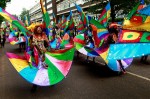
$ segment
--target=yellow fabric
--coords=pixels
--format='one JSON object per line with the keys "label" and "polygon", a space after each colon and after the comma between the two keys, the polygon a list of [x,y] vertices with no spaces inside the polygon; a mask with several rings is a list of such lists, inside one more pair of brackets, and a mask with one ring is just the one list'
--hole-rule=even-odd
{"label": "yellow fabric", "polygon": [[108,60],[106,60],[108,55],[109,49],[108,50],[101,54],[100,55],[104,60],[108,65]]}
{"label": "yellow fabric", "polygon": [[27,29],[33,31],[36,26],[40,25],[40,23],[36,22],[37,23],[32,23],[31,25],[27,27]]}
{"label": "yellow fabric", "polygon": [[30,65],[28,63],[26,60],[11,58],[13,59],[9,59],[12,64],[17,71],[19,72]]}
{"label": "yellow fabric", "polygon": [[12,45],[16,45],[14,44],[17,42],[13,41],[9,43]]}
{"label": "yellow fabric", "polygon": [[5,18],[5,19],[11,23],[12,23],[12,20],[7,14],[0,12],[0,15]]}
{"label": "yellow fabric", "polygon": [[150,16],[148,16],[145,21],[145,23],[146,23],[150,22]]}
{"label": "yellow fabric", "polygon": [[106,29],[97,29],[97,33],[101,32],[106,31]]}
{"label": "yellow fabric", "polygon": [[111,10],[108,10],[107,13],[107,18],[111,18],[110,17]]}
{"label": "yellow fabric", "polygon": [[[136,32],[128,32],[124,33],[124,34],[122,39],[125,40],[134,40],[139,38],[140,37],[140,33]],[[130,35],[133,36],[129,38],[128,36]]]}
{"label": "yellow fabric", "polygon": [[41,8],[43,13],[45,14],[46,13],[46,9],[45,9],[43,4],[43,0],[40,0]]}
{"label": "yellow fabric", "polygon": [[150,16],[148,16],[145,22],[145,23],[142,24],[140,23],[131,22],[130,20],[126,20],[126,18],[123,24],[123,29],[135,30],[142,31],[146,31],[150,32],[150,27],[149,29],[150,23]]}

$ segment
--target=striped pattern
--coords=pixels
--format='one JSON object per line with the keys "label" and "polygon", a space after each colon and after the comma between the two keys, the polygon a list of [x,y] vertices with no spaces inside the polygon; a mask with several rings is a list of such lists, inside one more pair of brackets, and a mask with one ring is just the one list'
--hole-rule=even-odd
{"label": "striped pattern", "polygon": [[73,30],[75,25],[72,14],[72,11],[70,11],[70,19],[69,17],[70,22],[69,22],[68,26],[70,30]]}
{"label": "striped pattern", "polygon": [[100,15],[98,19],[98,22],[99,20],[100,24],[103,24],[103,26],[107,27],[109,18],[110,18],[110,13],[111,9],[110,2],[108,2],[108,3]]}
{"label": "striped pattern", "polygon": [[75,4],[76,7],[79,14],[80,14],[81,20],[83,23],[84,27],[88,26],[89,22],[88,24],[88,20],[84,13],[82,9],[79,5]]}
{"label": "striped pattern", "polygon": [[19,56],[15,54],[11,53],[7,53],[7,55],[10,61],[19,74],[26,80],[31,83],[34,84],[41,86],[48,86],[53,85],[59,82],[66,77],[66,76],[70,69],[72,62],[74,54],[74,48],[70,48],[68,49],[62,50],[52,53],[46,52],[45,57],[46,55],[46,57],[45,61],[47,65],[48,63],[48,69],[43,68],[43,67],[39,69],[33,66],[29,66],[29,65],[25,57]]}

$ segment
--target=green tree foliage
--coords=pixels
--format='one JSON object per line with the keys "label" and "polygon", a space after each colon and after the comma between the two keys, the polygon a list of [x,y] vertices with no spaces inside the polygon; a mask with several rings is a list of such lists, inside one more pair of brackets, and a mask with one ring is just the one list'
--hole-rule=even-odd
{"label": "green tree foliage", "polygon": [[[1,8],[5,8],[8,1],[9,2],[12,0],[0,0],[0,6]],[[3,20],[4,20],[3,17],[0,16],[0,25]]]}
{"label": "green tree foliage", "polygon": [[20,15],[21,19],[25,24],[25,20],[24,17],[27,15],[29,15],[29,11],[24,8],[23,7],[21,14]]}

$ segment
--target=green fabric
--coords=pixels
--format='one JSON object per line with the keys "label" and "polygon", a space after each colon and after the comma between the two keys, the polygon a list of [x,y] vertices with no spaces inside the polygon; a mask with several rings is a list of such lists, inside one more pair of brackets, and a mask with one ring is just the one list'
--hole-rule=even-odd
{"label": "green fabric", "polygon": [[76,47],[77,51],[78,50],[84,47],[82,46],[84,45],[77,43],[75,43]]}
{"label": "green fabric", "polygon": [[107,17],[107,11],[98,21],[100,22]]}
{"label": "green fabric", "polygon": [[59,60],[70,61],[74,60],[73,59],[75,49],[73,48],[71,48],[71,49],[63,53],[53,53],[47,52],[45,53],[51,56],[54,57]]}
{"label": "green fabric", "polygon": [[84,36],[80,34],[76,36],[77,39],[84,40]]}
{"label": "green fabric", "polygon": [[98,29],[102,29],[106,28],[102,25],[96,20],[92,18],[91,19],[90,21],[89,19],[90,24],[92,24],[98,28]]}
{"label": "green fabric", "polygon": [[104,42],[104,38],[103,38],[100,43],[98,47],[102,46],[102,45]]}
{"label": "green fabric", "polygon": [[150,42],[150,32],[144,32],[141,38],[140,42]]}
{"label": "green fabric", "polygon": [[61,81],[64,77],[64,76],[56,67],[47,57],[45,60],[45,61],[48,65],[48,73],[50,84],[51,85],[53,85]]}
{"label": "green fabric", "polygon": [[15,20],[13,21],[12,22],[13,26],[14,25],[21,30],[24,35],[26,36],[26,33],[25,32],[29,31],[19,23],[19,22]]}
{"label": "green fabric", "polygon": [[46,12],[47,13],[43,14],[43,18],[45,23],[46,23],[46,24],[47,29],[50,24],[50,21],[49,14]]}
{"label": "green fabric", "polygon": [[134,14],[135,14],[140,4],[139,2],[131,11],[127,16],[126,19],[129,20],[130,20],[133,15]]}
{"label": "green fabric", "polygon": [[64,49],[66,44],[70,43],[69,42],[68,40],[63,40],[60,46],[60,48]]}

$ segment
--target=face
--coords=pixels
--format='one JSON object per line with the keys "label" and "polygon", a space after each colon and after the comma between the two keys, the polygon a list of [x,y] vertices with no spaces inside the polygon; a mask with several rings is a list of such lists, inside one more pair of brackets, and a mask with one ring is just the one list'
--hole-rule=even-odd
{"label": "face", "polygon": [[113,37],[113,39],[116,43],[118,39],[116,34],[114,32]]}
{"label": "face", "polygon": [[42,33],[42,31],[41,27],[38,27],[37,29],[37,33],[40,34]]}

